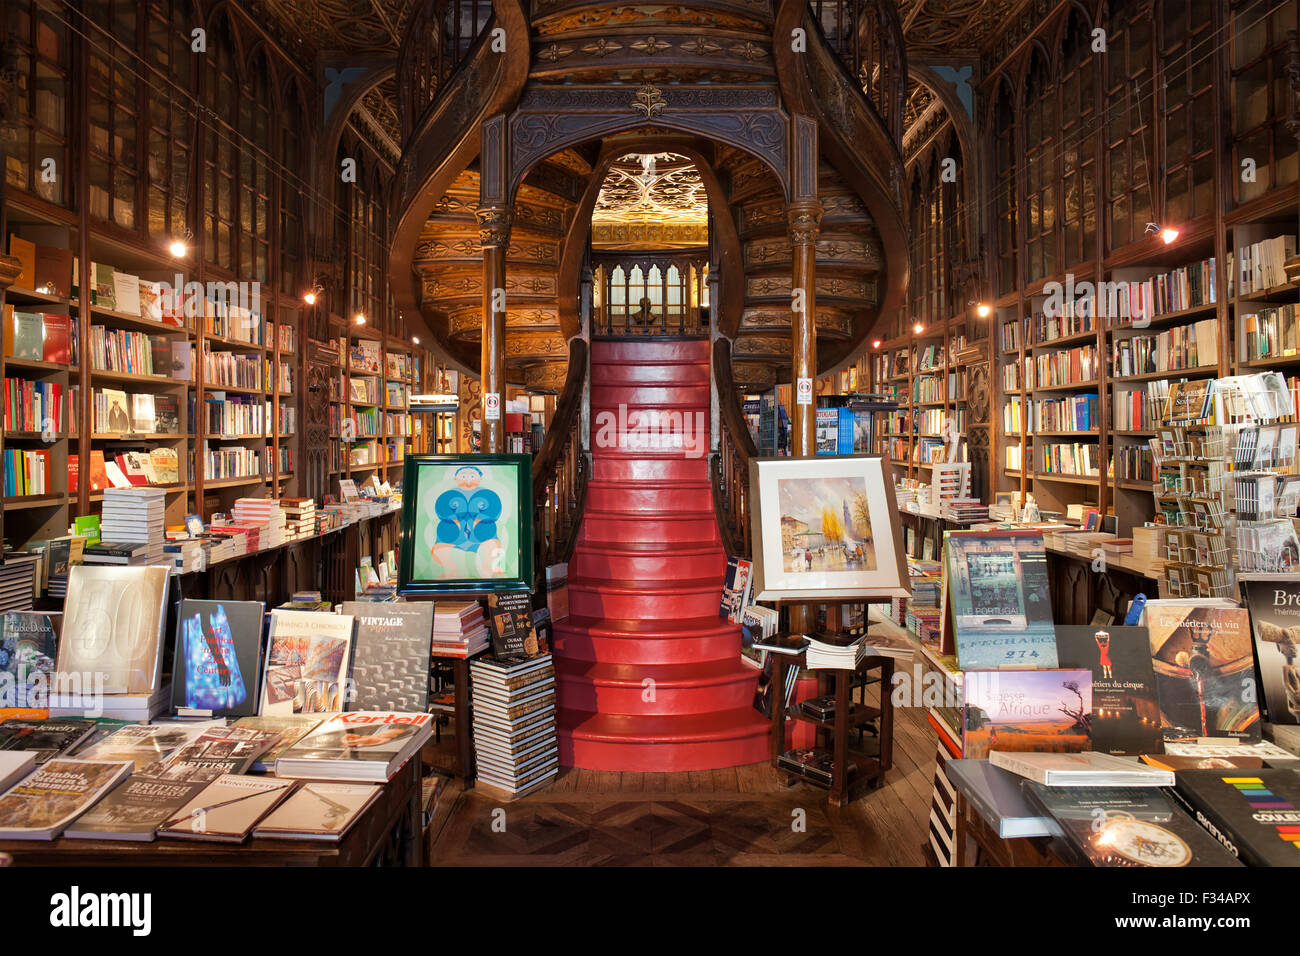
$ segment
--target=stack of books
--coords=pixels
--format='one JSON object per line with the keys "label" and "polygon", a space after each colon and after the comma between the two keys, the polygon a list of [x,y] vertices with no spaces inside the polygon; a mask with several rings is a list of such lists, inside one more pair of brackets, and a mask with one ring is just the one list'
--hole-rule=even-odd
{"label": "stack of books", "polygon": [[83,564],[122,565],[133,566],[149,564],[150,549],[148,543],[123,541],[122,542],[102,541],[86,546],[83,555]]}
{"label": "stack of books", "polygon": [[843,634],[819,634],[809,638],[806,654],[806,665],[808,669],[854,669],[868,655],[863,635],[852,636]]}
{"label": "stack of books", "polygon": [[132,487],[128,488],[106,488],[103,493],[101,532],[101,544],[107,542],[118,544],[142,543],[147,545],[144,564],[165,564],[163,548],[165,532],[165,493],[163,489],[151,487]]}
{"label": "stack of books", "polygon": [[39,559],[39,555],[14,552],[6,552],[0,568],[0,612],[32,609],[36,590],[36,575]]}
{"label": "stack of books", "polygon": [[953,498],[944,500],[941,509],[941,517],[946,520],[963,523],[984,522],[989,521],[989,509],[987,505],[982,504],[978,498]]}
{"label": "stack of books", "polygon": [[236,524],[257,529],[258,533],[257,550],[276,547],[284,543],[286,527],[286,516],[277,499],[237,498],[231,513]]}
{"label": "stack of books", "polygon": [[314,500],[310,498],[280,498],[279,502],[286,519],[286,529],[289,540],[309,536],[315,533],[316,525],[316,509]]}
{"label": "stack of books", "polygon": [[206,569],[208,550],[204,548],[204,543],[201,539],[187,538],[168,541],[164,548],[164,552],[170,559],[177,573],[184,574]]}
{"label": "stack of books", "polygon": [[478,601],[470,602],[438,602],[435,606],[434,624],[432,634],[432,654],[436,657],[469,658],[489,647],[490,638],[482,606]]}
{"label": "stack of books", "polygon": [[519,796],[547,784],[558,773],[558,749],[555,725],[556,690],[553,663],[549,654],[532,657],[518,655],[501,658],[476,660],[470,664],[474,738],[478,781]]}

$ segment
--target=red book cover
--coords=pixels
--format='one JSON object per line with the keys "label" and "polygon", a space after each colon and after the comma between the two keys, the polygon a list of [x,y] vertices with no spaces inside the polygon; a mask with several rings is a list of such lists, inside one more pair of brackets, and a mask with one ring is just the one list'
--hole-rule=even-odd
{"label": "red book cover", "polygon": [[43,360],[54,364],[69,364],[71,360],[71,321],[68,315],[45,313],[43,317],[44,331]]}
{"label": "red book cover", "polygon": [[89,479],[91,484],[91,491],[101,491],[111,486],[107,475],[103,451],[91,450]]}
{"label": "red book cover", "polygon": [[117,455],[114,460],[132,486],[145,486],[149,484],[148,477],[141,469],[135,458],[137,456]]}
{"label": "red book cover", "polygon": [[77,454],[69,454],[68,459],[68,469],[69,473],[68,480],[68,489],[69,493],[74,493],[78,491],[79,468],[79,459]]}

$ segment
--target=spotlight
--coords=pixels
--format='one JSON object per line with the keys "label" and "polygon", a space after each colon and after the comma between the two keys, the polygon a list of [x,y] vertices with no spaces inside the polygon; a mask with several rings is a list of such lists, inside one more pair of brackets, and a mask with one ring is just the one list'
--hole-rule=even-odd
{"label": "spotlight", "polygon": [[882,341],[878,339],[872,341],[872,349],[879,349],[882,345]]}
{"label": "spotlight", "polygon": [[303,296],[303,300],[307,305],[312,306],[316,305],[317,297],[315,291],[314,290],[306,292]]}
{"label": "spotlight", "polygon": [[1164,244],[1168,245],[1176,241],[1180,233],[1177,228],[1168,226],[1162,227],[1158,224],[1154,222],[1147,222],[1144,232],[1148,235],[1159,235]]}
{"label": "spotlight", "polygon": [[360,325],[366,325],[366,318],[364,314],[358,313],[355,317],[355,324]]}
{"label": "spotlight", "polygon": [[921,335],[924,331],[924,326],[920,323],[916,323],[913,327],[913,331],[915,335]]}
{"label": "spotlight", "polygon": [[981,302],[977,305],[976,310],[977,316],[981,318],[987,318],[991,312],[991,307],[986,303]]}
{"label": "spotlight", "polygon": [[412,336],[412,342],[415,346],[420,344],[420,340],[418,336]]}
{"label": "spotlight", "polygon": [[169,246],[169,251],[172,256],[176,258],[182,258],[186,256],[188,252],[188,247],[186,243],[180,239],[176,239],[171,242]]}

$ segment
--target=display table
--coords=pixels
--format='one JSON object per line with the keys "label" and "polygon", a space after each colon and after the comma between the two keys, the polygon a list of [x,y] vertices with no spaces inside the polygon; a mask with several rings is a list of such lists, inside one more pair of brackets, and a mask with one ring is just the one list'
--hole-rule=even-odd
{"label": "display table", "polygon": [[[973,792],[974,782],[952,768],[958,764],[976,764],[974,760],[953,760],[944,771],[956,795],[952,864],[958,866],[1068,866],[1056,851],[1054,837],[1044,835],[1003,837],[1000,832],[1025,832],[1024,821],[1039,815],[1020,794],[1018,781],[996,793],[988,790],[978,794]],[[1006,818],[1022,823],[1021,831],[1004,830],[998,807]],[[1035,821],[1032,829],[1040,833],[1048,832],[1043,823]]]}
{"label": "display table", "polygon": [[160,838],[150,842],[57,839],[53,841],[0,841],[0,857],[8,854],[14,867],[31,866],[89,867],[108,866],[241,866],[320,867],[385,865],[414,867],[424,865],[424,840],[422,814],[422,763],[417,753],[383,787],[383,792],[340,842],[251,838],[243,844]]}
{"label": "display table", "polygon": [[[811,672],[819,678],[819,695],[834,694],[836,699],[835,715],[825,720],[794,709],[788,713],[791,718],[812,724],[816,733],[816,746],[831,751],[834,767],[827,802],[841,807],[851,801],[851,788],[847,770],[850,761],[858,767],[858,776],[853,785],[868,784],[874,787],[883,781],[885,772],[892,767],[893,709],[890,692],[894,663],[892,658],[866,657],[853,669],[818,669]],[[772,693],[771,766],[792,779],[802,779],[825,786],[820,781],[778,765],[779,758],[785,749],[785,719],[787,715],[783,691],[789,666],[806,667],[806,655],[802,652],[797,655],[775,653]],[[875,756],[848,751],[848,739],[850,732],[868,723],[877,723],[879,748]],[[877,707],[852,701],[851,688],[875,681],[867,675],[879,669],[881,706]]]}

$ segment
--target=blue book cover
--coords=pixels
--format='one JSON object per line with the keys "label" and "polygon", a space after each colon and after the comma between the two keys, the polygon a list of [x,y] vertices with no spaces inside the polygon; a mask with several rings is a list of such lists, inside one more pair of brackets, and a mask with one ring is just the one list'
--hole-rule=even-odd
{"label": "blue book cover", "polygon": [[262,602],[218,601],[185,599],[180,604],[176,651],[174,661],[173,708],[183,715],[231,716],[251,716],[257,713],[264,610]]}

